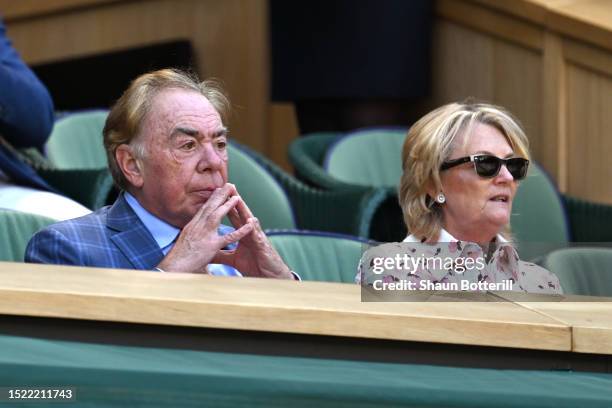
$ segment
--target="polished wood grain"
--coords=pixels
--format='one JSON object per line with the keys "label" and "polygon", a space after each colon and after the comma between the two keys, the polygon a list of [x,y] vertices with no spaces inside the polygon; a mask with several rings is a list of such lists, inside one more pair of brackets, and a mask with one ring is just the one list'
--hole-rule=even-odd
{"label": "polished wood grain", "polygon": [[360,287],[353,284],[283,281],[247,278],[241,279],[182,274],[11,263],[0,263],[0,314],[155,324],[167,325],[308,334],[455,344],[569,351],[571,347],[570,327],[554,319],[509,302],[362,302]]}
{"label": "polished wood grain", "polygon": [[269,132],[269,155],[276,159],[277,164],[289,173],[293,174],[293,169],[288,159],[288,150],[290,142],[300,136],[295,108],[293,103],[277,103],[269,104],[268,116]]}
{"label": "polished wood grain", "polygon": [[481,5],[486,10],[499,11],[517,18],[528,21],[554,32],[612,50],[612,5],[609,0],[493,0],[470,0],[466,3]]}
{"label": "polished wood grain", "polygon": [[549,172],[556,181],[560,191],[567,192],[568,186],[567,153],[567,96],[566,65],[564,59],[564,53],[562,41],[558,36],[551,33],[545,33],[545,47],[543,57],[543,71],[539,74],[543,76],[542,116],[541,120],[542,131],[540,148],[535,157]]}
{"label": "polished wood grain", "polygon": [[612,167],[610,163],[609,153],[612,148],[612,140],[609,135],[612,127],[612,116],[609,111],[612,104],[612,77],[578,66],[570,64],[567,72],[568,94],[568,193],[598,202],[609,202],[612,198],[612,186],[609,182],[612,178]]}
{"label": "polished wood grain", "polygon": [[[608,298],[594,298],[571,296],[560,302],[527,302],[516,300],[516,304],[530,310],[535,311],[565,324],[571,327],[572,335],[572,351],[582,353],[612,354],[612,301]],[[512,299],[511,295],[506,298]]]}
{"label": "polished wood grain", "polygon": [[545,143],[542,132],[543,100],[543,90],[541,78],[543,59],[541,53],[494,37],[488,36],[450,21],[439,21],[435,26],[433,73],[433,98],[432,107],[451,102],[460,101],[470,97],[499,104],[511,111],[522,123],[530,140],[532,154],[539,160],[549,148]]}
{"label": "polished wood grain", "polygon": [[509,18],[507,16],[487,7],[483,7],[469,1],[445,0],[440,0],[436,2],[436,13],[441,17],[491,35],[506,39],[510,39],[514,42],[526,47],[541,50],[543,46],[543,28],[521,19]]}
{"label": "polished wood grain", "polygon": [[37,0],[0,0],[0,15],[8,21],[13,21],[22,18],[29,18],[42,15],[61,12],[66,12],[119,1],[125,2],[126,0]]}

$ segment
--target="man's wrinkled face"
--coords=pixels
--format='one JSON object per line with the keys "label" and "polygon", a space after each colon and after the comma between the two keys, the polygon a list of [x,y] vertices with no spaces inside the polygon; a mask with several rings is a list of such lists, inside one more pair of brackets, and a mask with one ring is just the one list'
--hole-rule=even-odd
{"label": "man's wrinkled face", "polygon": [[143,184],[135,194],[142,206],[161,219],[176,227],[181,228],[190,221],[198,210],[208,199],[214,190],[224,185],[227,181],[227,135],[220,116],[210,102],[202,95],[193,91],[181,89],[166,89],[156,95],[151,109],[145,118],[138,138],[144,143],[145,156],[141,163]]}

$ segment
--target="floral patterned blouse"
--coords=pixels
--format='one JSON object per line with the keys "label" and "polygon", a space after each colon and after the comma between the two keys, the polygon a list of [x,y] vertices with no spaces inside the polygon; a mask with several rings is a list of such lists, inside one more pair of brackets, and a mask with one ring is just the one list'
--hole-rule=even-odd
{"label": "floral patterned blouse", "polygon": [[[511,282],[511,288],[499,289],[532,293],[563,294],[562,288],[556,275],[538,265],[520,260],[516,249],[499,234],[491,244],[493,246],[486,255],[481,246],[475,243],[457,240],[446,231],[442,229],[438,243],[423,243],[411,234],[401,243],[390,243],[371,248],[362,255],[355,280],[359,284],[362,279],[369,285],[376,279],[386,283],[397,282],[412,282],[413,287],[422,287],[421,281],[428,281],[441,287],[448,287],[451,282],[460,287],[462,281],[476,283],[480,282],[491,283]],[[384,264],[385,259],[388,263]]]}

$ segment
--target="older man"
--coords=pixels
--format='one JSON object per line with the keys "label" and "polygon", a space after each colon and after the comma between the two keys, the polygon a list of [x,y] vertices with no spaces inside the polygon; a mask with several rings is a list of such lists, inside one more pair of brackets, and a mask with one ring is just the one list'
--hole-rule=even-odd
{"label": "older man", "polygon": [[[113,205],[86,216],[51,225],[34,236],[26,249],[25,262],[49,263],[118,268],[125,268],[227,275],[240,275],[292,279],[293,275],[270,244],[257,221],[232,184],[227,183],[227,130],[222,122],[228,107],[227,99],[215,84],[207,81],[200,83],[193,77],[177,70],[161,70],[143,75],[135,80],[112,108],[104,129],[104,143],[111,172],[116,183],[124,190]],[[226,214],[236,229],[219,224]]]}

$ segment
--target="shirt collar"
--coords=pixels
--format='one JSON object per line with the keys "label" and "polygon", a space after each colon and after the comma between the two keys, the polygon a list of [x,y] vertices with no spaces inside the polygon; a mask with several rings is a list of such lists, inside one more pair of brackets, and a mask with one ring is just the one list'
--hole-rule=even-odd
{"label": "shirt collar", "polygon": [[[440,235],[438,241],[439,242],[447,242],[447,243],[460,241],[454,237],[448,232],[443,227],[440,231]],[[413,243],[418,242],[422,242],[422,240],[413,235],[408,235],[402,242],[408,242]],[[501,234],[497,234],[495,242],[500,244],[504,244],[508,242]]]}
{"label": "shirt collar", "polygon": [[125,198],[128,204],[149,231],[161,249],[164,248],[174,241],[180,231],[179,229],[158,218],[145,209],[130,193],[125,192]]}

